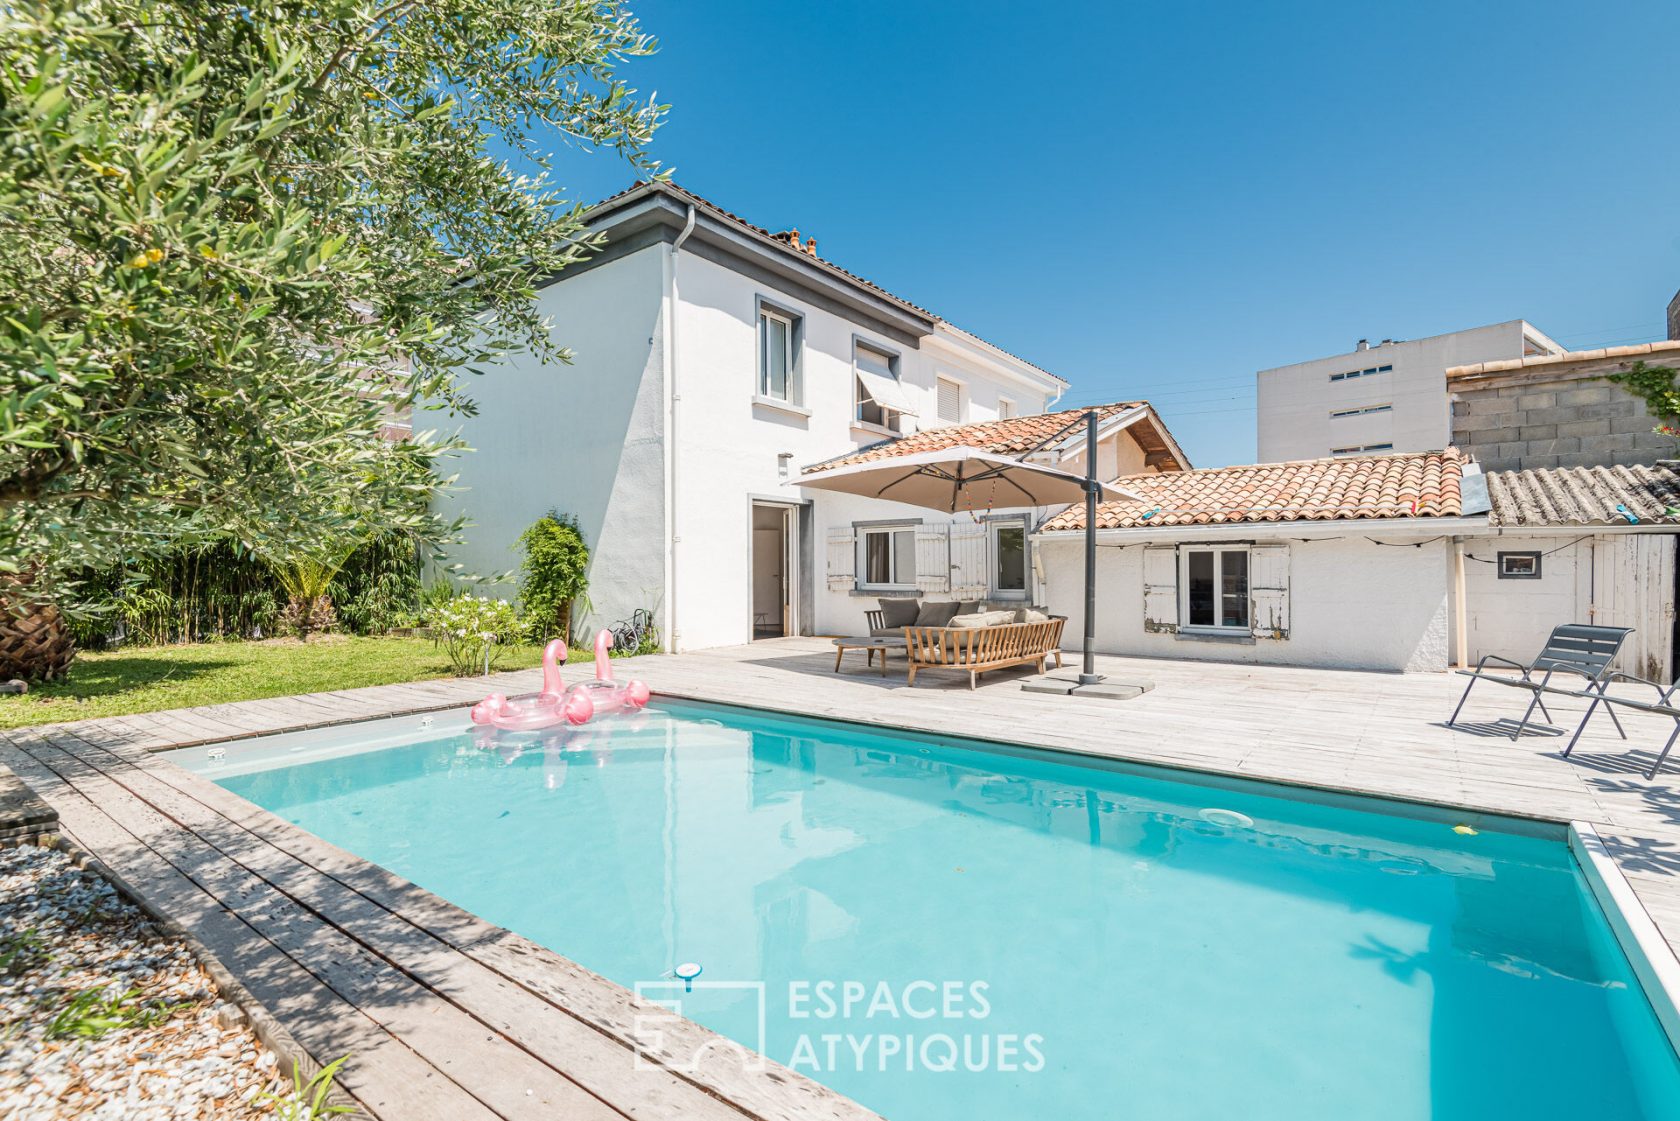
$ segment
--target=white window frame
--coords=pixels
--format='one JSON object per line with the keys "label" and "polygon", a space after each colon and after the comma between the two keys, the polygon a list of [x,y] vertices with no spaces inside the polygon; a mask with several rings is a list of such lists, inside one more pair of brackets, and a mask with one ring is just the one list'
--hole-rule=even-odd
{"label": "white window frame", "polygon": [[[1222,545],[1184,545],[1179,548],[1178,568],[1179,632],[1218,634],[1251,634],[1253,622],[1252,559],[1250,546],[1246,544],[1226,544]],[[1245,583],[1247,587],[1247,600],[1244,606],[1244,622],[1239,625],[1230,625],[1217,622],[1210,624],[1191,624],[1189,560],[1193,554],[1212,554],[1215,583],[1215,619],[1222,618],[1221,604],[1225,594],[1223,588],[1223,555],[1233,553],[1243,554],[1245,558]]]}
{"label": "white window frame", "polygon": [[[988,564],[987,585],[992,598],[1000,600],[1016,599],[1027,600],[1031,575],[1030,541],[1026,519],[1010,517],[990,519],[987,528]],[[1022,583],[1020,588],[1004,589],[998,583],[1001,553],[998,542],[999,531],[1017,529],[1022,535]]]}
{"label": "white window frame", "polygon": [[[862,378],[858,376],[858,356],[863,350],[884,359],[893,379],[903,386],[900,354],[860,339],[854,339],[853,352],[853,425],[871,430],[897,435],[905,433],[904,412],[877,401],[869,395]],[[882,419],[878,421],[865,419],[863,413],[866,400],[868,404],[880,410]]]}
{"label": "white window frame", "polygon": [[1381,454],[1393,451],[1394,445],[1391,442],[1367,445],[1360,445],[1332,448],[1330,452],[1331,456],[1348,456],[1366,454]]}
{"label": "white window frame", "polygon": [[[798,361],[800,348],[801,316],[760,298],[758,302],[757,335],[757,376],[755,397],[766,402],[798,406],[802,403]],[[778,396],[772,392],[769,380],[769,357],[770,337],[768,327],[768,320],[778,321],[786,327],[786,396]]]}
{"label": "white window frame", "polygon": [[[857,552],[855,569],[857,589],[865,591],[900,592],[917,590],[917,574],[914,570],[916,562],[916,545],[917,522],[860,524],[855,527]],[[869,537],[876,534],[889,536],[887,555],[890,572],[888,582],[880,583],[870,582],[868,575]],[[907,574],[897,570],[898,551],[891,537],[901,532],[910,536],[909,554],[912,571]]]}
{"label": "white window frame", "polygon": [[1329,415],[1333,419],[1337,419],[1391,412],[1393,408],[1392,402],[1358,407],[1354,407],[1331,411]]}

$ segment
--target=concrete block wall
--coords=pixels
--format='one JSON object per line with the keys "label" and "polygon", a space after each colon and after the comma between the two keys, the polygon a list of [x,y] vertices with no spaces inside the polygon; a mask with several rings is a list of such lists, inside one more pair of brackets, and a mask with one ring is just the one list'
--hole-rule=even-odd
{"label": "concrete block wall", "polygon": [[1475,457],[1485,471],[1648,463],[1675,456],[1676,440],[1653,432],[1659,421],[1648,414],[1643,401],[1608,381],[1575,379],[1457,388],[1452,408],[1452,443]]}

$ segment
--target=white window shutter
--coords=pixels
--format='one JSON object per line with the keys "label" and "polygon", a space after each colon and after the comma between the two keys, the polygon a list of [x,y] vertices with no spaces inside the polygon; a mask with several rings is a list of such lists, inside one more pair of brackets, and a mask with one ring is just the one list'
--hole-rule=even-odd
{"label": "white window shutter", "polygon": [[961,386],[953,381],[942,377],[937,379],[936,388],[936,411],[938,419],[943,422],[953,424],[961,421]]}
{"label": "white window shutter", "polygon": [[1144,628],[1148,632],[1176,633],[1179,625],[1178,565],[1177,547],[1169,545],[1147,545],[1143,548]]}
{"label": "white window shutter", "polygon": [[930,526],[918,526],[916,530],[916,584],[919,592],[924,595],[946,593],[951,589],[951,558],[949,537],[946,524]]}
{"label": "white window shutter", "polygon": [[1289,638],[1289,546],[1285,544],[1254,545],[1250,550],[1250,587],[1252,630],[1255,637],[1283,640]]}
{"label": "white window shutter", "polygon": [[856,536],[850,528],[831,528],[827,538],[827,579],[830,590],[845,590],[855,586]]}
{"label": "white window shutter", "polygon": [[951,582],[950,590],[955,597],[962,600],[978,600],[986,598],[990,589],[990,575],[987,525],[980,522],[959,520],[950,524],[950,560]]}

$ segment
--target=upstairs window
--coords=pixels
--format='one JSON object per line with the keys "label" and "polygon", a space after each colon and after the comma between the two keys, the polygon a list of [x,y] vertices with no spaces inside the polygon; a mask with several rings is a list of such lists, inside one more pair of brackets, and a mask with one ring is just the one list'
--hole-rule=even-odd
{"label": "upstairs window", "polygon": [[1337,382],[1371,376],[1392,371],[1392,365],[1384,365],[1376,367],[1351,371],[1334,373],[1329,375],[1329,381]]}
{"label": "upstairs window", "polygon": [[1337,410],[1330,412],[1331,419],[1392,412],[1393,407],[1391,402],[1373,405]]}
{"label": "upstairs window", "polygon": [[761,304],[759,311],[759,372],[757,394],[764,398],[792,403],[797,402],[797,345],[799,330],[798,317]]}
{"label": "upstairs window", "polygon": [[936,396],[937,417],[943,424],[959,424],[962,419],[962,387],[960,383],[948,378],[941,377],[937,379]]}
{"label": "upstairs window", "polygon": [[1331,456],[1343,456],[1392,452],[1394,445],[1390,442],[1364,445],[1354,445],[1331,448]]}
{"label": "upstairs window", "polygon": [[855,422],[897,433],[904,430],[902,418],[914,412],[899,378],[899,360],[897,356],[860,343],[854,349]]}
{"label": "upstairs window", "polygon": [[1012,419],[1017,415],[1015,403],[1009,399],[1000,397],[998,401],[997,414],[999,419]]}

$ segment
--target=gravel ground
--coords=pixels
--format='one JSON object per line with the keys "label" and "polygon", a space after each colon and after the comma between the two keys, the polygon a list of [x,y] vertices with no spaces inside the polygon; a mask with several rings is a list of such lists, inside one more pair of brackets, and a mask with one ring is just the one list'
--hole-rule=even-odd
{"label": "gravel ground", "polygon": [[235,1008],[223,1000],[186,945],[158,929],[99,875],[77,867],[63,852],[27,845],[0,850],[0,1119],[7,1121],[179,1121],[203,1118],[275,1118],[274,1106],[254,1099],[279,1086],[276,1059],[243,1023]]}

